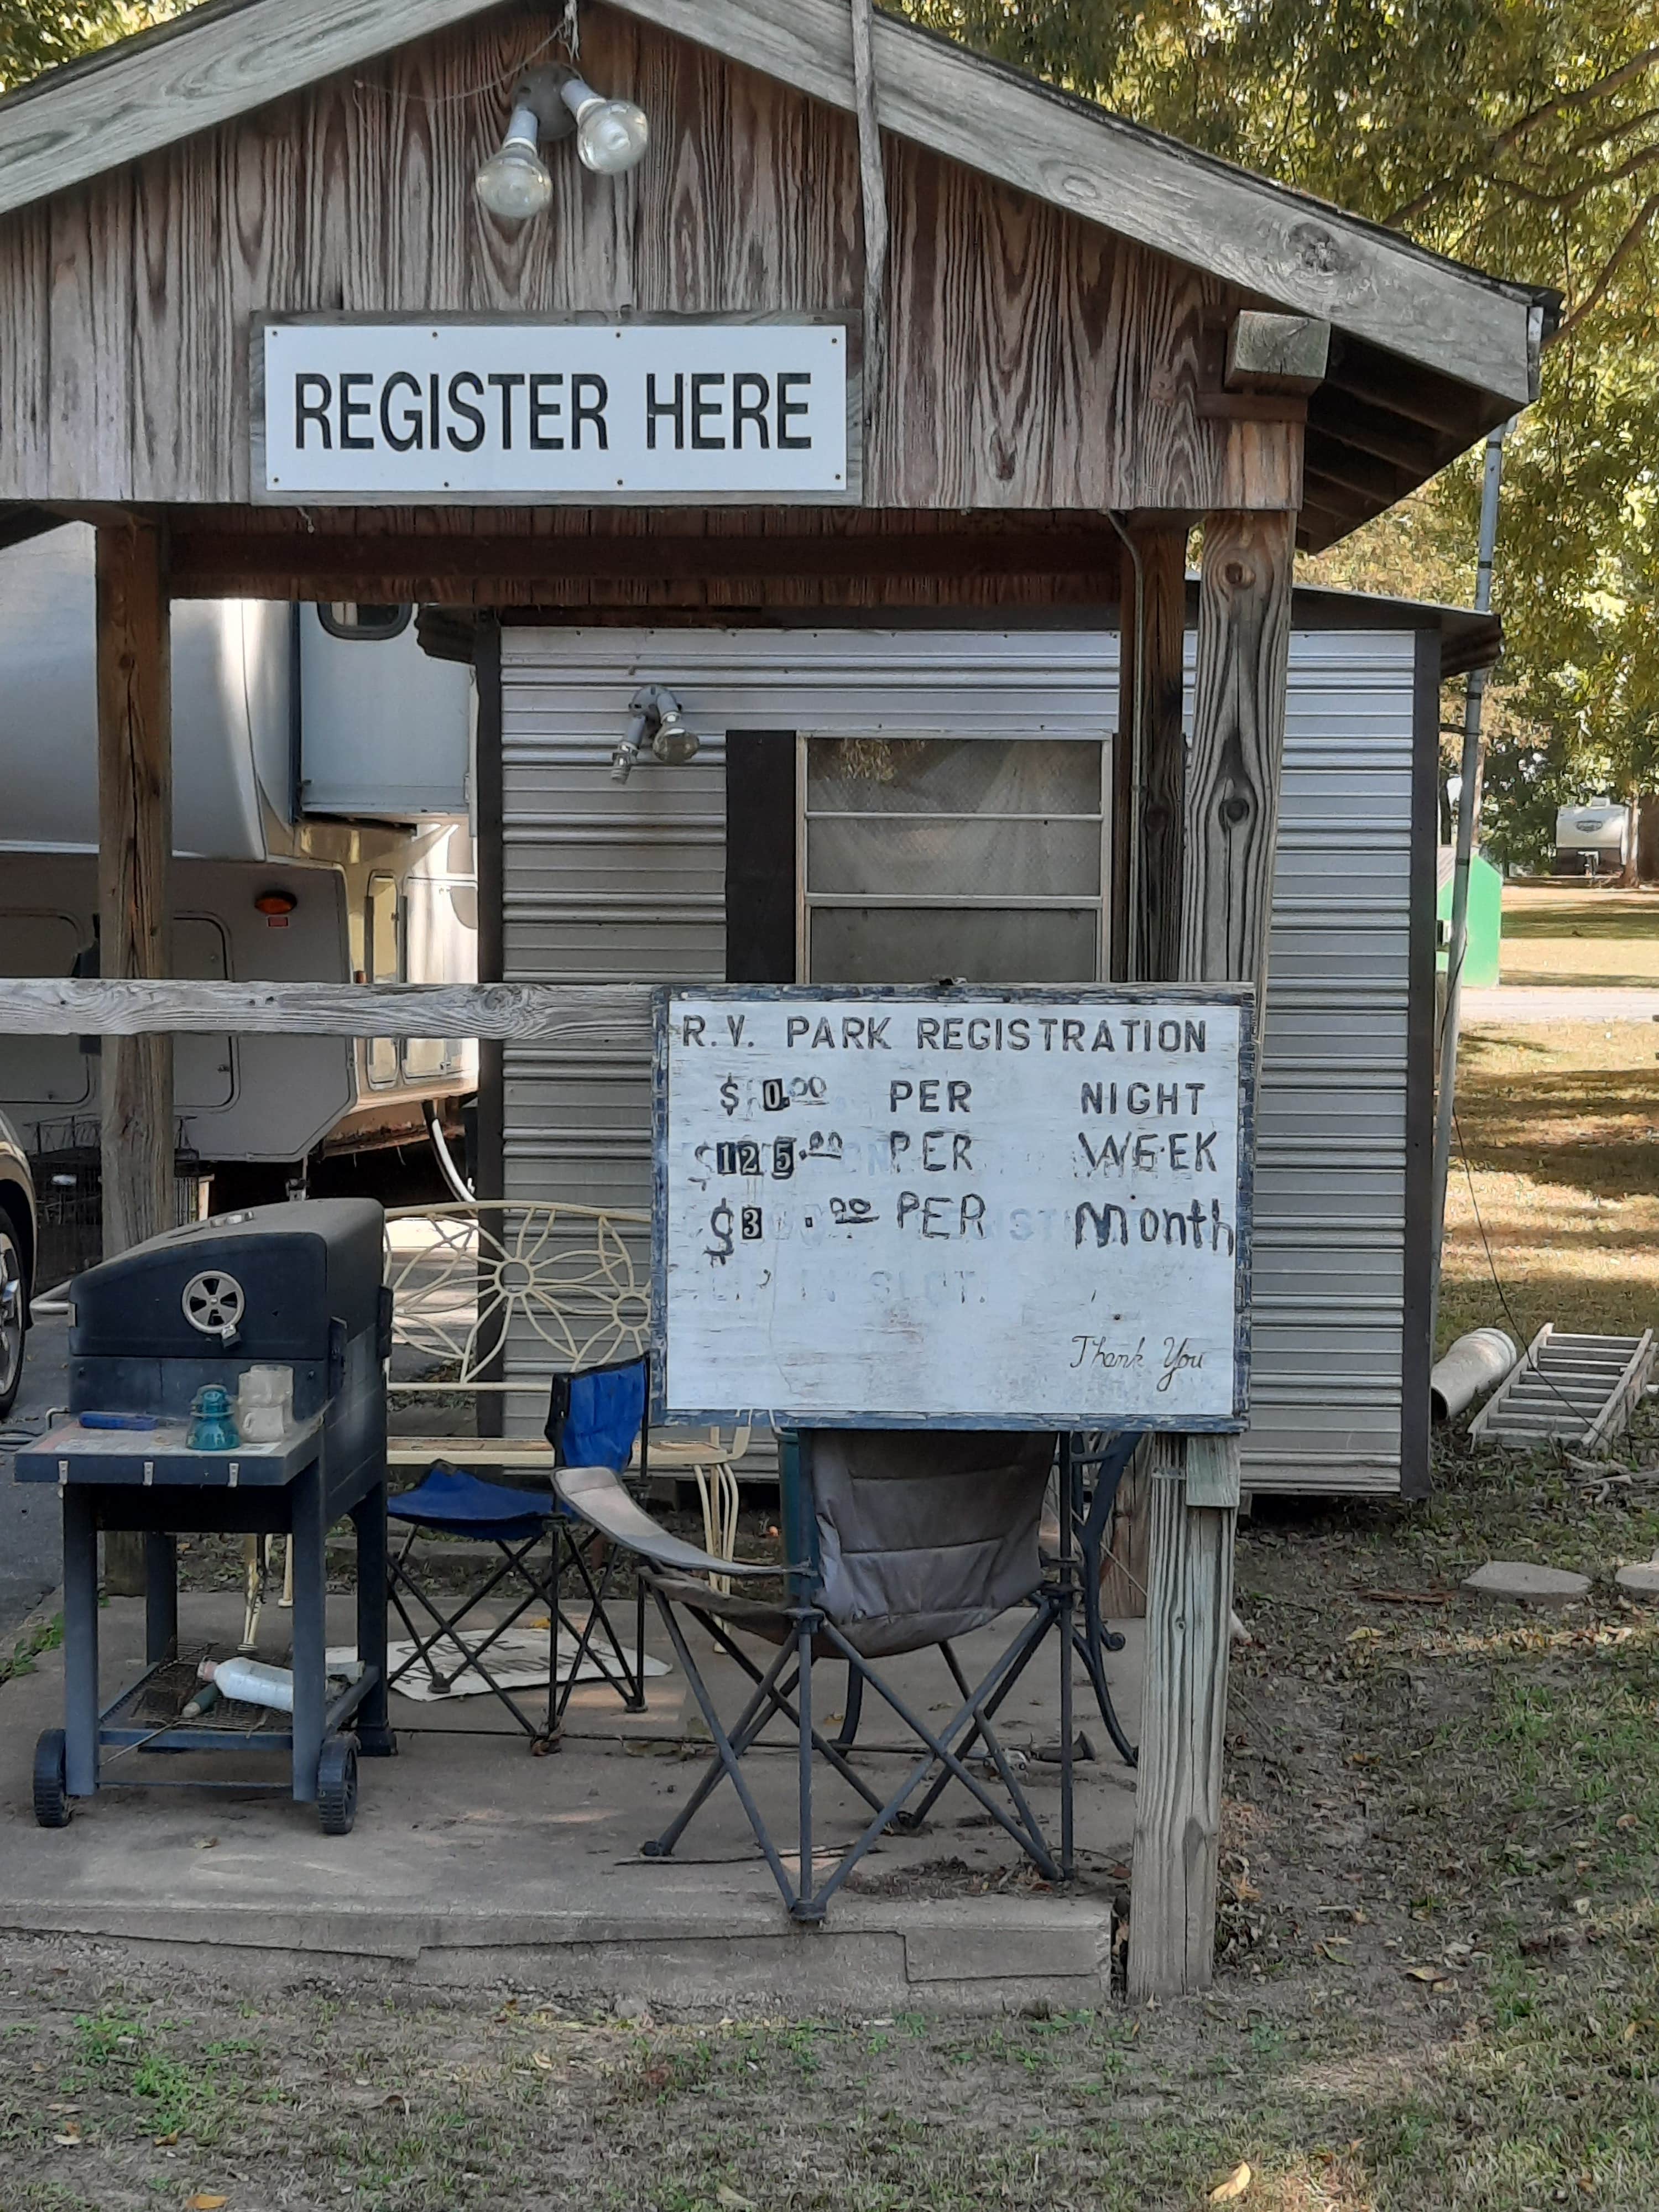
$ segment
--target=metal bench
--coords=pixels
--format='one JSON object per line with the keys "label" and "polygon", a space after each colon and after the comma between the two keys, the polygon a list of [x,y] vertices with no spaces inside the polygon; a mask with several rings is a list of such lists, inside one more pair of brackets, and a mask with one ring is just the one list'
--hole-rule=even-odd
{"label": "metal bench", "polygon": [[[552,1478],[552,1452],[542,1431],[553,1376],[639,1353],[647,1345],[649,1320],[648,1264],[635,1256],[650,1236],[649,1213],[554,1203],[480,1200],[387,1212],[386,1279],[394,1297],[392,1407],[424,1406],[453,1418],[408,1434],[395,1421],[387,1451],[390,1468],[423,1471],[440,1457],[458,1469],[498,1468]],[[736,1468],[750,1447],[750,1429],[744,1425],[725,1443],[716,1431],[652,1433],[651,1474],[692,1479],[697,1486],[708,1551],[726,1559],[734,1554],[739,1496]],[[521,1431],[532,1417],[532,1433],[480,1434],[479,1409],[493,1398],[503,1407],[502,1430]],[[398,1375],[413,1359],[428,1362],[434,1371],[415,1378]]]}

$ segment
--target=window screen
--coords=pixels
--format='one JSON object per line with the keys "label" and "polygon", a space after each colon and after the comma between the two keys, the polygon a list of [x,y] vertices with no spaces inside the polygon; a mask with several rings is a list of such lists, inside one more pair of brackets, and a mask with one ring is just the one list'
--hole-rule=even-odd
{"label": "window screen", "polygon": [[1099,979],[1103,866],[1103,744],[1083,741],[813,738],[805,740],[804,876],[806,981],[828,983],[931,982],[948,976],[982,984],[1092,982]]}

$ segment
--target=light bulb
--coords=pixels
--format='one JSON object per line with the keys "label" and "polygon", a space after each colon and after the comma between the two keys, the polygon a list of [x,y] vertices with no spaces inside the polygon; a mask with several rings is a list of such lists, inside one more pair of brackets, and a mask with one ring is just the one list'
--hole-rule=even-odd
{"label": "light bulb", "polygon": [[648,145],[650,125],[641,107],[629,100],[603,98],[579,77],[572,76],[561,87],[561,95],[577,119],[577,152],[585,167],[600,174],[618,174],[633,167],[641,159]]}
{"label": "light bulb", "polygon": [[649,126],[645,112],[635,103],[623,99],[599,101],[578,120],[577,142],[578,155],[586,167],[600,174],[617,174],[634,167],[642,157],[648,145]]}
{"label": "light bulb", "polygon": [[655,757],[664,764],[678,765],[689,763],[700,750],[700,742],[696,735],[685,727],[676,709],[664,709],[651,743],[651,750]]}
{"label": "light bulb", "polygon": [[520,222],[546,211],[554,192],[552,177],[538,150],[539,125],[534,110],[526,105],[515,107],[501,149],[481,165],[475,179],[477,193],[486,208],[504,222]]}

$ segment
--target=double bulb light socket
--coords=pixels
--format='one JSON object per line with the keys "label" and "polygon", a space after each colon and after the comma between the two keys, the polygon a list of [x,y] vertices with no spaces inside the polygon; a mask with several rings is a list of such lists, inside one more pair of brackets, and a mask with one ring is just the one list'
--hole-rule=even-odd
{"label": "double bulb light socket", "polygon": [[556,67],[530,72],[516,85],[511,117],[501,147],[480,166],[475,185],[480,201],[501,220],[516,224],[544,213],[552,200],[553,179],[540,146],[574,134],[579,159],[592,172],[610,176],[623,173],[637,164],[649,146],[649,123],[643,111],[632,100],[604,98],[571,70]]}

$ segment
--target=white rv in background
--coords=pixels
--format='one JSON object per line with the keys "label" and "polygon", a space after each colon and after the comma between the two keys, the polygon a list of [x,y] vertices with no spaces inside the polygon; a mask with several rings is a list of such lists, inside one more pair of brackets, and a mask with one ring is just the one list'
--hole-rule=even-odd
{"label": "white rv in background", "polygon": [[[474,717],[471,671],[422,654],[409,609],[214,601],[174,603],[172,621],[173,768],[173,972],[194,979],[456,981],[477,980],[477,882],[469,806]],[[97,838],[93,532],[70,524],[0,554],[0,973],[11,977],[97,974]],[[222,1187],[245,1192],[313,1155],[421,1138],[429,1101],[443,1114],[477,1085],[476,1048],[470,1039],[412,1041],[181,1036],[175,1047],[175,1109],[180,1152],[227,1172]],[[0,1107],[35,1152],[96,1142],[100,1066],[93,1039],[0,1037]]]}

